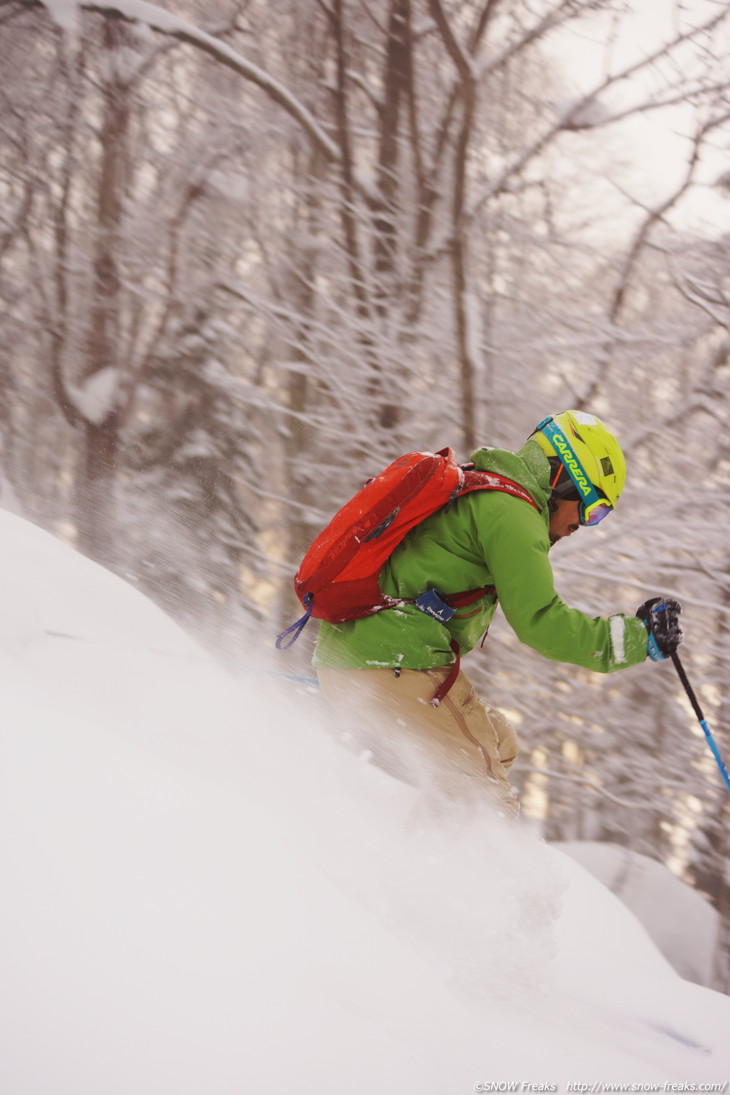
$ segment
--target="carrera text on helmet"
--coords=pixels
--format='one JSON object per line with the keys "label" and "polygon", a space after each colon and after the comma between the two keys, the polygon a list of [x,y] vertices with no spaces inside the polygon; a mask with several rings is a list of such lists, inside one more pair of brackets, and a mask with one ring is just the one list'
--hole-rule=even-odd
{"label": "carrera text on helmet", "polygon": [[555,434],[552,440],[554,445],[560,452],[562,458],[569,467],[574,477],[575,481],[585,495],[591,494],[591,485],[586,478],[585,474],[581,466],[562,434]]}

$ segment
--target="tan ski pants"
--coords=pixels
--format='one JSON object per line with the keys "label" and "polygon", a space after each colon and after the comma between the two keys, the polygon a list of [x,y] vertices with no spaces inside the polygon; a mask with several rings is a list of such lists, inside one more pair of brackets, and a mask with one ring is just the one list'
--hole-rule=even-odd
{"label": "tan ski pants", "polygon": [[375,760],[392,773],[415,783],[426,784],[439,795],[449,798],[482,797],[490,793],[512,814],[517,811],[516,797],[508,779],[508,772],[518,753],[517,735],[505,715],[481,701],[467,677],[461,672],[438,707],[430,704],[436,689],[449,673],[449,666],[425,670],[402,670],[397,677],[392,669],[334,669],[319,667],[317,671],[323,695],[359,736],[359,744],[371,750]]}

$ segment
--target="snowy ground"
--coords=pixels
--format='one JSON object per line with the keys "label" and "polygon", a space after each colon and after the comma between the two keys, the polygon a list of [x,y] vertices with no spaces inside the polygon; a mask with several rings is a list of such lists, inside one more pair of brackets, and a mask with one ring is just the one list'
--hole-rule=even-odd
{"label": "snowy ground", "polygon": [[584,866],[629,908],[644,926],[661,951],[680,975],[691,981],[710,986],[715,982],[716,951],[719,944],[720,915],[701,894],[680,880],[666,867],[650,858],[615,844],[585,841],[554,844]]}
{"label": "snowy ground", "polygon": [[634,1090],[724,1090],[730,1075],[730,999],[679,979],[626,908],[572,859],[484,813],[468,826],[446,830],[413,825],[411,792],[337,745],[325,730],[317,699],[260,672],[228,677],[161,613],[131,588],[20,519],[1,512],[0,700],[3,709],[0,774],[0,1031],[1,1095],[257,1095],[281,1092],[450,1095],[514,1085],[514,1090],[585,1091],[621,1083]]}

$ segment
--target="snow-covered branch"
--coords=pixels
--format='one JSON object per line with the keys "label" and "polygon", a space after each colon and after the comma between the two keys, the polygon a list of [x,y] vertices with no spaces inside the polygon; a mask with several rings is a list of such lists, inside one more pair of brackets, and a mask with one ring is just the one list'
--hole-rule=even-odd
{"label": "snow-covered branch", "polygon": [[609,90],[656,66],[661,60],[672,55],[687,43],[710,34],[724,22],[730,21],[730,11],[723,5],[716,14],[702,25],[676,35],[674,39],[617,72],[606,76],[597,86],[562,106],[554,122],[520,151],[519,155],[502,170],[475,198],[471,206],[472,215],[497,194],[510,190],[514,180],[562,131],[594,129],[652,110],[676,104],[692,95],[712,96],[727,89],[727,81],[685,88],[680,93],[674,88],[663,97],[649,97],[619,111],[611,111],[602,103],[602,97]]}
{"label": "snow-covered branch", "polygon": [[142,0],[27,0],[26,6],[44,6],[58,25],[67,30],[74,27],[78,9],[117,14],[129,22],[140,23],[203,51],[222,64],[256,85],[270,98],[285,110],[303,129],[313,143],[328,161],[338,161],[340,151],[304,104],[281,83],[227,44],[200,29],[187,20],[168,11],[159,5]]}
{"label": "snow-covered branch", "polygon": [[615,804],[625,809],[644,811],[652,811],[656,809],[656,805],[652,802],[640,801],[632,801],[618,797],[594,780],[584,776],[563,774],[547,768],[530,765],[522,765],[521,770],[526,772],[543,776],[550,780],[554,780],[587,786],[600,795]]}

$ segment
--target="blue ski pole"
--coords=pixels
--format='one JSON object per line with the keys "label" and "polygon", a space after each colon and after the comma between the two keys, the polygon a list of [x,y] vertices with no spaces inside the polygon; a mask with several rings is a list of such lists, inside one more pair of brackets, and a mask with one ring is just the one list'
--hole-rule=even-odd
{"label": "blue ski pole", "polygon": [[694,711],[718,766],[727,790],[730,794],[730,776],[727,768],[721,756],[717,745],[688,679],[683,666],[676,652],[673,652],[671,657]]}

